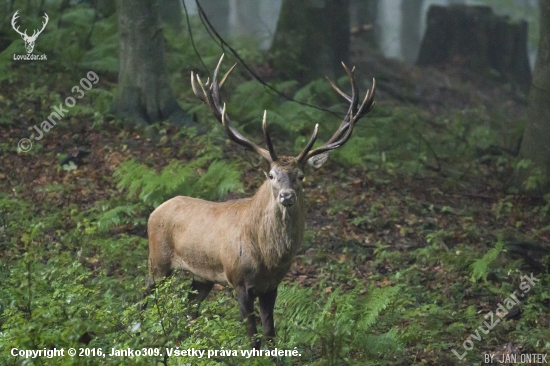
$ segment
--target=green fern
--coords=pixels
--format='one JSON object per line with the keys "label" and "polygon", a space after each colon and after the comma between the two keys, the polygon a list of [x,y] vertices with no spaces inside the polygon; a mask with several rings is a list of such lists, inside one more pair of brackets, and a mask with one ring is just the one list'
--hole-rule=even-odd
{"label": "green fern", "polygon": [[[132,198],[137,195],[141,201],[150,206],[156,207],[173,196],[182,195],[197,197],[210,200],[217,198],[221,199],[230,191],[242,191],[241,175],[238,164],[215,161],[208,165],[208,157],[201,157],[185,165],[181,161],[173,160],[158,175],[155,170],[141,164],[132,159],[121,164],[114,174],[115,178],[118,182],[117,187],[128,191],[128,197]],[[201,174],[197,173],[207,165],[206,171]]]}
{"label": "green fern", "polygon": [[388,305],[396,296],[400,289],[397,285],[396,287],[391,287],[375,288],[370,291],[366,301],[367,307],[366,305],[363,312],[359,323],[359,327],[364,328],[369,328],[375,324],[380,312],[385,309]]}
{"label": "green fern", "polygon": [[485,282],[489,272],[489,265],[496,260],[500,253],[505,251],[503,242],[500,238],[496,244],[494,248],[490,249],[482,258],[476,260],[470,265],[471,277],[472,281],[476,281],[482,278]]}
{"label": "green fern", "polygon": [[[312,350],[319,350],[334,364],[336,360],[348,357],[352,354],[356,357],[368,358],[374,356],[378,357],[395,351],[400,348],[401,342],[397,333],[393,328],[383,334],[374,334],[375,326],[380,317],[380,313],[393,301],[400,290],[399,286],[380,288],[371,288],[367,296],[363,295],[363,290],[358,286],[353,290],[346,293],[340,289],[336,289],[324,300],[313,300],[312,289],[302,289],[295,287],[281,287],[278,301],[281,308],[285,308],[282,329],[283,336],[289,344],[299,344]],[[285,328],[292,329],[285,335]]]}
{"label": "green fern", "polygon": [[209,165],[207,172],[201,175],[194,187],[192,195],[204,198],[210,200],[217,198],[223,198],[227,193],[235,191],[242,191],[241,172],[236,169],[238,169],[237,165],[230,163],[220,161],[216,161]]}
{"label": "green fern", "polygon": [[[108,231],[114,227],[132,222],[135,215],[137,211],[142,211],[142,204],[127,204],[125,205],[117,206],[112,209],[104,211],[97,216],[97,225],[100,231],[104,232]],[[138,219],[137,224],[145,224],[145,219]]]}

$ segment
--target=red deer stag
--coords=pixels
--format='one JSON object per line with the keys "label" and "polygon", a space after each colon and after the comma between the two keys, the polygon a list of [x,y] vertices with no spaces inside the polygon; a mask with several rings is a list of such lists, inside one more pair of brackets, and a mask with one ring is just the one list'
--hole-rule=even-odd
{"label": "red deer stag", "polygon": [[[356,122],[372,109],[376,81],[359,107],[358,92],[353,73],[343,64],[351,82],[352,94],[348,96],[329,80],[333,88],[350,103],[348,111],[340,126],[326,144],[312,150],[317,137],[317,124],[308,143],[297,157],[277,155],[270,138],[266,125],[266,112],[263,117],[263,133],[268,150],[257,145],[238,132],[230,121],[220,95],[220,89],[235,65],[224,75],[221,82],[217,81],[220,66],[223,59],[223,54],[213,74],[212,83],[203,83],[198,75],[191,75],[192,88],[196,96],[208,105],[213,115],[222,123],[229,138],[246,149],[255,151],[269,163],[269,171],[265,173],[266,179],[253,197],[223,202],[210,202],[195,198],[179,196],[166,201],[151,214],[148,223],[149,247],[149,276],[146,282],[145,295],[155,286],[155,280],[166,276],[175,268],[187,270],[193,274],[192,289],[198,291],[191,300],[197,308],[206,297],[215,283],[233,286],[236,290],[241,316],[246,320],[247,334],[252,340],[252,347],[260,348],[260,339],[255,339],[256,325],[254,313],[254,301],[258,296],[264,337],[269,340],[275,336],[273,312],[277,294],[277,287],[289,269],[294,256],[302,241],[305,227],[305,209],[302,183],[306,161],[318,169],[326,160],[329,151],[344,145],[351,135]],[[191,316],[196,317],[199,311],[195,310]]]}

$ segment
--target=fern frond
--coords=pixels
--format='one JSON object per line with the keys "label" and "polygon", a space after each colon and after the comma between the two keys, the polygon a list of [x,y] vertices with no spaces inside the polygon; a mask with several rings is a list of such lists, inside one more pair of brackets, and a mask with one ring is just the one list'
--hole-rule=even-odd
{"label": "fern frond", "polygon": [[137,204],[131,205],[126,205],[118,206],[112,209],[105,211],[97,216],[97,225],[100,231],[104,232],[108,231],[114,227],[128,223],[133,217],[136,211],[140,211],[142,207],[141,204]]}
{"label": "fern frond", "polygon": [[122,163],[115,172],[114,177],[118,181],[117,188],[127,190],[129,199],[136,196],[144,203],[153,207],[157,207],[163,202],[172,197],[179,195],[191,196],[211,200],[215,198],[222,198],[228,193],[234,191],[242,191],[241,174],[237,163],[227,163],[215,161],[211,163],[205,173],[199,174],[208,163],[208,154],[185,165],[176,160],[171,161],[160,173],[139,163],[132,159]]}
{"label": "fern frond", "polygon": [[400,290],[400,286],[392,286],[394,287],[373,288],[370,292],[364,304],[362,312],[362,317],[359,323],[359,327],[366,329],[370,328],[375,323],[378,316],[380,312],[386,308],[388,304],[392,301]]}
{"label": "fern frond", "polygon": [[482,277],[485,282],[489,272],[489,265],[496,260],[498,256],[501,252],[505,251],[504,247],[504,243],[500,237],[494,248],[492,248],[481,258],[474,261],[470,266],[471,276],[474,281],[478,281]]}

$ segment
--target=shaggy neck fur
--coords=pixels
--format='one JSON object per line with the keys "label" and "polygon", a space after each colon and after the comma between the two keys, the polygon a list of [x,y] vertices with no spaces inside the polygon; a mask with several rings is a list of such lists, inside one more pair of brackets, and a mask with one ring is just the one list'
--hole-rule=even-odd
{"label": "shaggy neck fur", "polygon": [[303,199],[303,192],[296,191],[296,201],[291,207],[285,207],[278,202],[277,198],[274,194],[268,181],[266,181],[260,188],[252,200],[250,211],[255,215],[249,219],[250,224],[248,232],[252,240],[252,244],[258,248],[265,266],[269,269],[274,269],[281,265],[287,265],[295,253],[301,242],[303,237],[305,226],[305,209]]}

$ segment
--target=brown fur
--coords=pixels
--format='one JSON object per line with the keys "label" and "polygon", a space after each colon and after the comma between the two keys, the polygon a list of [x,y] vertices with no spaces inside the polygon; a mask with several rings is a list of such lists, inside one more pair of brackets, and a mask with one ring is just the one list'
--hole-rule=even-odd
{"label": "brown fur", "polygon": [[[303,238],[305,222],[305,210],[301,186],[296,190],[296,204],[287,208],[278,203],[268,178],[252,198],[217,203],[189,197],[179,196],[163,203],[151,214],[148,224],[150,247],[149,266],[152,276],[157,279],[166,276],[172,269],[177,268],[188,270],[201,279],[206,281],[235,286],[243,280],[260,293],[270,287],[278,285],[288,270],[293,257]],[[292,165],[285,164],[283,169],[293,169]]]}

